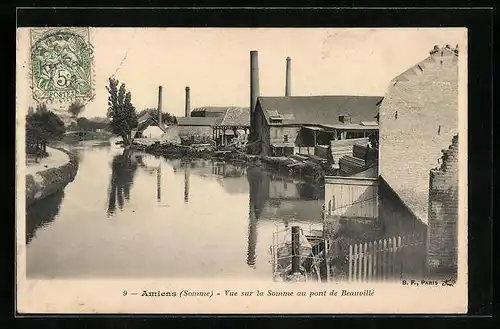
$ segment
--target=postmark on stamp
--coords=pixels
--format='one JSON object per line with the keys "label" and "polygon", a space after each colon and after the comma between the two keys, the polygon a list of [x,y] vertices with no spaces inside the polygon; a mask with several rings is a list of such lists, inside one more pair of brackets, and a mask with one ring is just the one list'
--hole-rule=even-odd
{"label": "postmark on stamp", "polygon": [[30,63],[32,96],[37,102],[62,103],[72,102],[77,100],[85,102],[93,98],[94,91],[93,80],[93,74],[92,47],[90,41],[90,28],[72,27],[70,28],[39,28],[30,30]]}

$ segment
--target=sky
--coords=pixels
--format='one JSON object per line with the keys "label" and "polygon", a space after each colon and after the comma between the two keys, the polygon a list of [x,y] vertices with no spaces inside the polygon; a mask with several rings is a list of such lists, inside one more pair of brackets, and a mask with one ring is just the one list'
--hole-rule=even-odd
{"label": "sky", "polygon": [[163,85],[163,111],[179,116],[184,115],[185,87],[189,85],[191,92],[191,109],[203,106],[249,106],[250,50],[258,51],[259,60],[260,96],[280,96],[284,94],[286,56],[291,57],[292,96],[323,95],[384,95],[390,80],[429,55],[429,50],[435,45],[455,47],[458,43],[462,54],[466,47],[463,29],[339,29],[307,28],[281,29],[246,28],[91,28],[91,42],[94,49],[95,99],[87,104],[83,117],[105,116],[107,109],[107,92],[105,88],[109,77],[114,77],[123,82],[132,95],[132,102],[139,111],[147,107],[157,108],[158,86]]}

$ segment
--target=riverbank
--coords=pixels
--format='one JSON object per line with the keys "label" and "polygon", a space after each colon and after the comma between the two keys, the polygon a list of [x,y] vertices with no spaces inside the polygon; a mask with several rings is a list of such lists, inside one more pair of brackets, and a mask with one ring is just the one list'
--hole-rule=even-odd
{"label": "riverbank", "polygon": [[35,202],[62,190],[67,185],[74,180],[78,169],[78,160],[76,156],[70,152],[62,148],[48,147],[49,156],[38,161],[40,162],[27,165],[26,170],[26,207],[30,206]]}
{"label": "riverbank", "polygon": [[229,149],[219,150],[212,146],[200,147],[194,147],[170,144],[157,144],[141,147],[140,150],[156,156],[162,156],[168,159],[213,159],[222,160],[233,164],[258,166],[261,165],[273,170],[289,176],[302,179],[313,182],[319,182],[323,179],[325,175],[331,175],[330,168],[323,164],[307,160],[305,157],[300,158],[298,157],[274,157],[259,155],[250,155],[236,149]]}

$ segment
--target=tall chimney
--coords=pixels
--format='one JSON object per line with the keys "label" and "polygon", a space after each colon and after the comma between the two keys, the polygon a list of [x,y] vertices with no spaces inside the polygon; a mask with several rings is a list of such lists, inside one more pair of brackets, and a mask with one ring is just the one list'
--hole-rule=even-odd
{"label": "tall chimney", "polygon": [[286,59],[286,72],[285,91],[285,95],[286,97],[291,96],[291,59],[292,58],[288,57]]}
{"label": "tall chimney", "polygon": [[190,117],[191,110],[190,109],[190,87],[186,86],[188,87],[185,87],[185,117]]}
{"label": "tall chimney", "polygon": [[160,127],[163,127],[162,114],[162,86],[159,86],[158,93],[158,123]]}
{"label": "tall chimney", "polygon": [[259,96],[259,79],[258,56],[258,51],[250,51],[250,98],[251,126],[251,130],[250,134],[254,134],[255,130],[254,115],[257,99]]}

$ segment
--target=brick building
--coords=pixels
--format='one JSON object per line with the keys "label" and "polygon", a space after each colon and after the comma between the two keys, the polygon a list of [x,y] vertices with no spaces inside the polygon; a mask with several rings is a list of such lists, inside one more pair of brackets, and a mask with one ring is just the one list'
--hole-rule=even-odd
{"label": "brick building", "polygon": [[458,201],[458,135],[453,137],[452,143],[448,149],[443,151],[441,167],[431,170],[429,184],[429,206],[428,221],[429,225],[428,240],[428,257],[430,266],[439,270],[448,271],[456,271],[457,261],[457,242]]}
{"label": "brick building", "polygon": [[427,230],[428,267],[433,271],[441,270],[455,271],[457,260],[456,246],[457,242],[458,196],[457,155],[458,147],[458,48],[434,46],[428,57],[392,80],[380,108],[380,147],[379,171],[380,177],[379,200],[379,215],[387,231],[392,233]]}

